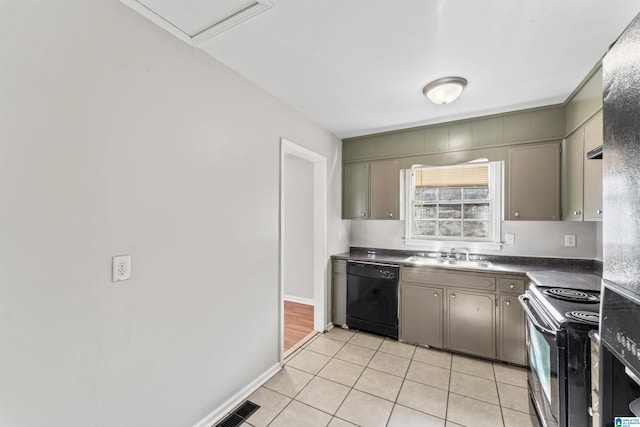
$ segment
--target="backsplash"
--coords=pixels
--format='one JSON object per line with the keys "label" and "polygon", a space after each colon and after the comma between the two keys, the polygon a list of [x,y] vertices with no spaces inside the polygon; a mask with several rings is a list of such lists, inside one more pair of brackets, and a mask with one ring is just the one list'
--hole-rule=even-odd
{"label": "backsplash", "polygon": [[[598,231],[598,222],[544,221],[503,221],[501,235],[504,243],[506,233],[515,233],[515,244],[511,245],[503,244],[502,249],[498,251],[484,251],[488,254],[516,256],[572,258],[587,259],[602,259],[602,238]],[[406,246],[403,241],[404,231],[404,221],[372,220],[351,220],[351,226],[350,247],[369,247],[405,250],[420,250],[419,246]],[[576,235],[576,247],[564,247],[564,237],[567,233]]]}

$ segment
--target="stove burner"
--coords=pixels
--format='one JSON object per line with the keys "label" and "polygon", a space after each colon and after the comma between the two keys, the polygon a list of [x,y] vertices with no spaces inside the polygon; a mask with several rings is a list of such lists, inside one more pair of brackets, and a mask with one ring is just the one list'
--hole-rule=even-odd
{"label": "stove burner", "polygon": [[551,288],[543,291],[544,294],[549,296],[555,298],[563,300],[576,302],[595,303],[600,301],[598,297],[594,295],[590,294],[577,290],[572,289],[556,288]]}
{"label": "stove burner", "polygon": [[565,313],[567,318],[581,322],[591,324],[595,324],[595,325],[599,324],[599,313],[595,312],[585,311],[573,311]]}

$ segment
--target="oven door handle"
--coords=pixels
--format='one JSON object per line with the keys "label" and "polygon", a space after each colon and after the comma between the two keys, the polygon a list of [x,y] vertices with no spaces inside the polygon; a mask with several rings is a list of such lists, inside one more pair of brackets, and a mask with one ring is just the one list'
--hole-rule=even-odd
{"label": "oven door handle", "polygon": [[544,327],[538,321],[536,317],[531,310],[528,303],[529,299],[526,295],[519,295],[518,298],[525,312],[535,328],[542,333],[549,335],[555,336],[556,335],[554,331]]}

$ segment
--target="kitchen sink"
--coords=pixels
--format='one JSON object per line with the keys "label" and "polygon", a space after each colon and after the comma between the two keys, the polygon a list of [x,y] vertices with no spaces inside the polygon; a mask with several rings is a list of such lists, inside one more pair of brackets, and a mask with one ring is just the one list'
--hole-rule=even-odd
{"label": "kitchen sink", "polygon": [[422,256],[412,256],[405,259],[405,262],[408,262],[413,264],[424,265],[434,265],[438,264],[441,258]]}
{"label": "kitchen sink", "polygon": [[444,260],[443,264],[444,263],[457,266],[464,267],[483,268],[487,268],[491,267],[491,263],[489,261],[479,260],[464,260],[450,259],[448,260]]}
{"label": "kitchen sink", "polygon": [[488,268],[493,265],[488,261],[482,260],[466,260],[452,259],[440,257],[412,256],[405,259],[405,262],[411,263],[419,266],[430,265],[434,265],[453,266],[467,268]]}

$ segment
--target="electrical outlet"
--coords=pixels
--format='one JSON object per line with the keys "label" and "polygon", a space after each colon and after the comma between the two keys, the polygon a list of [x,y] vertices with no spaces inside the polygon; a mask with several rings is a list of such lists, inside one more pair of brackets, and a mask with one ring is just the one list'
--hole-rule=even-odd
{"label": "electrical outlet", "polygon": [[114,256],[112,259],[112,280],[113,282],[125,280],[129,279],[131,275],[131,255],[122,255],[120,256]]}
{"label": "electrical outlet", "polygon": [[510,245],[514,245],[515,243],[515,234],[513,233],[506,233],[505,236],[505,244]]}
{"label": "electrical outlet", "polygon": [[572,235],[574,234],[570,235],[565,235],[565,246],[568,247],[576,247],[576,235]]}

